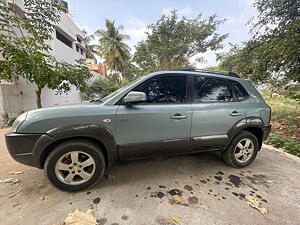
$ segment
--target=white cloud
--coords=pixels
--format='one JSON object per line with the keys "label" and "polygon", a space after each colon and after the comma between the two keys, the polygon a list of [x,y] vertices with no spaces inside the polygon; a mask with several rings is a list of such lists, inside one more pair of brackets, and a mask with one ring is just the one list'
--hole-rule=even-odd
{"label": "white cloud", "polygon": [[148,30],[147,28],[147,24],[143,21],[137,18],[130,18],[127,23],[125,27],[124,33],[125,33],[131,36],[131,40],[132,39],[142,40],[146,38],[146,34],[144,33]]}
{"label": "white cloud", "polygon": [[[196,68],[201,69],[207,67],[215,66],[216,64],[216,57],[215,53],[211,51],[208,51],[202,54],[198,54],[191,58],[191,62],[195,64]],[[204,62],[196,62],[196,59],[199,57],[203,57]]]}
{"label": "white cloud", "polygon": [[162,14],[169,15],[170,15],[172,10],[176,9],[178,13],[179,17],[186,16],[188,16],[192,14],[193,12],[192,8],[188,6],[186,7],[181,8],[173,7],[169,7],[165,8],[162,10]]}
{"label": "white cloud", "polygon": [[145,33],[146,32],[150,30],[148,29],[147,28],[147,24],[143,21],[135,17],[132,17],[125,21],[125,24],[123,24],[125,28],[123,32],[123,33],[128,35],[130,36],[130,40],[128,41],[127,42],[131,48],[131,49],[134,53],[134,47],[139,41],[144,40],[145,40],[147,36]]}
{"label": "white cloud", "polygon": [[[237,13],[224,16],[228,20],[224,23],[227,25],[229,36],[224,42],[224,48],[217,51],[220,52],[227,52],[230,48],[229,43],[239,44],[244,41],[248,40],[250,37],[249,31],[250,32],[251,25],[247,25],[247,24],[251,18],[254,18],[254,22],[257,15],[257,11],[253,6],[254,0],[238,0],[236,7],[236,11]],[[218,64],[216,57],[215,52],[209,51],[200,55],[204,57],[206,62],[197,64],[197,67],[201,68],[205,67],[214,66]]]}

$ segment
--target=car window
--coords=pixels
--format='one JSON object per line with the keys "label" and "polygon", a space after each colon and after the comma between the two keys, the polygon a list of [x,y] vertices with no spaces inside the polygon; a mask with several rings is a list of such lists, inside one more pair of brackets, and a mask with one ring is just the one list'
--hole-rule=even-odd
{"label": "car window", "polygon": [[239,101],[242,101],[248,98],[249,95],[242,85],[237,82],[232,81],[231,84],[232,82],[232,87],[234,92],[236,96]]}
{"label": "car window", "polygon": [[187,92],[186,88],[187,84],[187,77],[184,75],[169,75],[165,76],[160,76],[152,78],[149,80],[133,89],[132,91],[138,91],[143,92],[146,94],[147,98],[147,103],[181,103],[186,101],[187,96],[186,92]]}
{"label": "car window", "polygon": [[201,79],[197,77],[195,77],[195,82],[196,102],[224,102],[233,101],[233,96],[231,92],[231,90],[228,84],[224,79],[210,78],[203,78]]}

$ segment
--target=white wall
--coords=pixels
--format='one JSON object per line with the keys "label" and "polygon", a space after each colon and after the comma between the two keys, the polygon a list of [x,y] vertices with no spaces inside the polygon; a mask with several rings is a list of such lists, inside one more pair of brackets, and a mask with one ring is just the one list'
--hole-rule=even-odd
{"label": "white wall", "polygon": [[[0,124],[6,123],[10,118],[14,118],[24,111],[26,111],[37,108],[35,98],[35,91],[37,87],[23,78],[20,78],[14,82],[9,83],[0,81]],[[71,48],[56,38],[56,33],[53,31],[52,38],[54,39],[47,41],[52,47],[50,54],[54,56],[59,61],[63,61],[74,65],[78,59],[85,59],[85,54],[81,54],[76,51],[77,34],[78,35],[83,38],[83,34],[80,28],[75,24],[70,15],[62,12],[61,15],[61,19],[59,24],[57,24],[57,29],[67,36],[73,43]],[[74,103],[78,103],[82,101],[80,91],[73,87],[71,87],[71,91],[66,94],[59,95],[55,91],[45,88],[42,91],[42,106],[47,107],[57,105]],[[17,0],[17,4],[23,10],[22,2],[21,0]]]}

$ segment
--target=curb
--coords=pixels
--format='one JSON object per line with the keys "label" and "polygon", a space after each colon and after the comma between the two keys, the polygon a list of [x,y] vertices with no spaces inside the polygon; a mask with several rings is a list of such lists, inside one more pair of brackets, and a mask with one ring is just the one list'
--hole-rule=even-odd
{"label": "curb", "polygon": [[296,156],[286,152],[284,150],[280,149],[274,147],[269,145],[263,144],[262,147],[267,149],[270,150],[276,151],[278,153],[282,154],[288,158],[294,160],[298,162],[300,162],[300,158]]}

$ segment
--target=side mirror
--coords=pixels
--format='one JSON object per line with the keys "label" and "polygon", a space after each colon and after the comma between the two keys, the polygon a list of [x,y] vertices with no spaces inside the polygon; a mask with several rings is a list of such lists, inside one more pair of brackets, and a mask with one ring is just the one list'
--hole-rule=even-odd
{"label": "side mirror", "polygon": [[137,103],[146,102],[147,98],[146,99],[146,94],[144,92],[140,92],[132,91],[128,93],[124,98],[124,103],[127,104]]}

